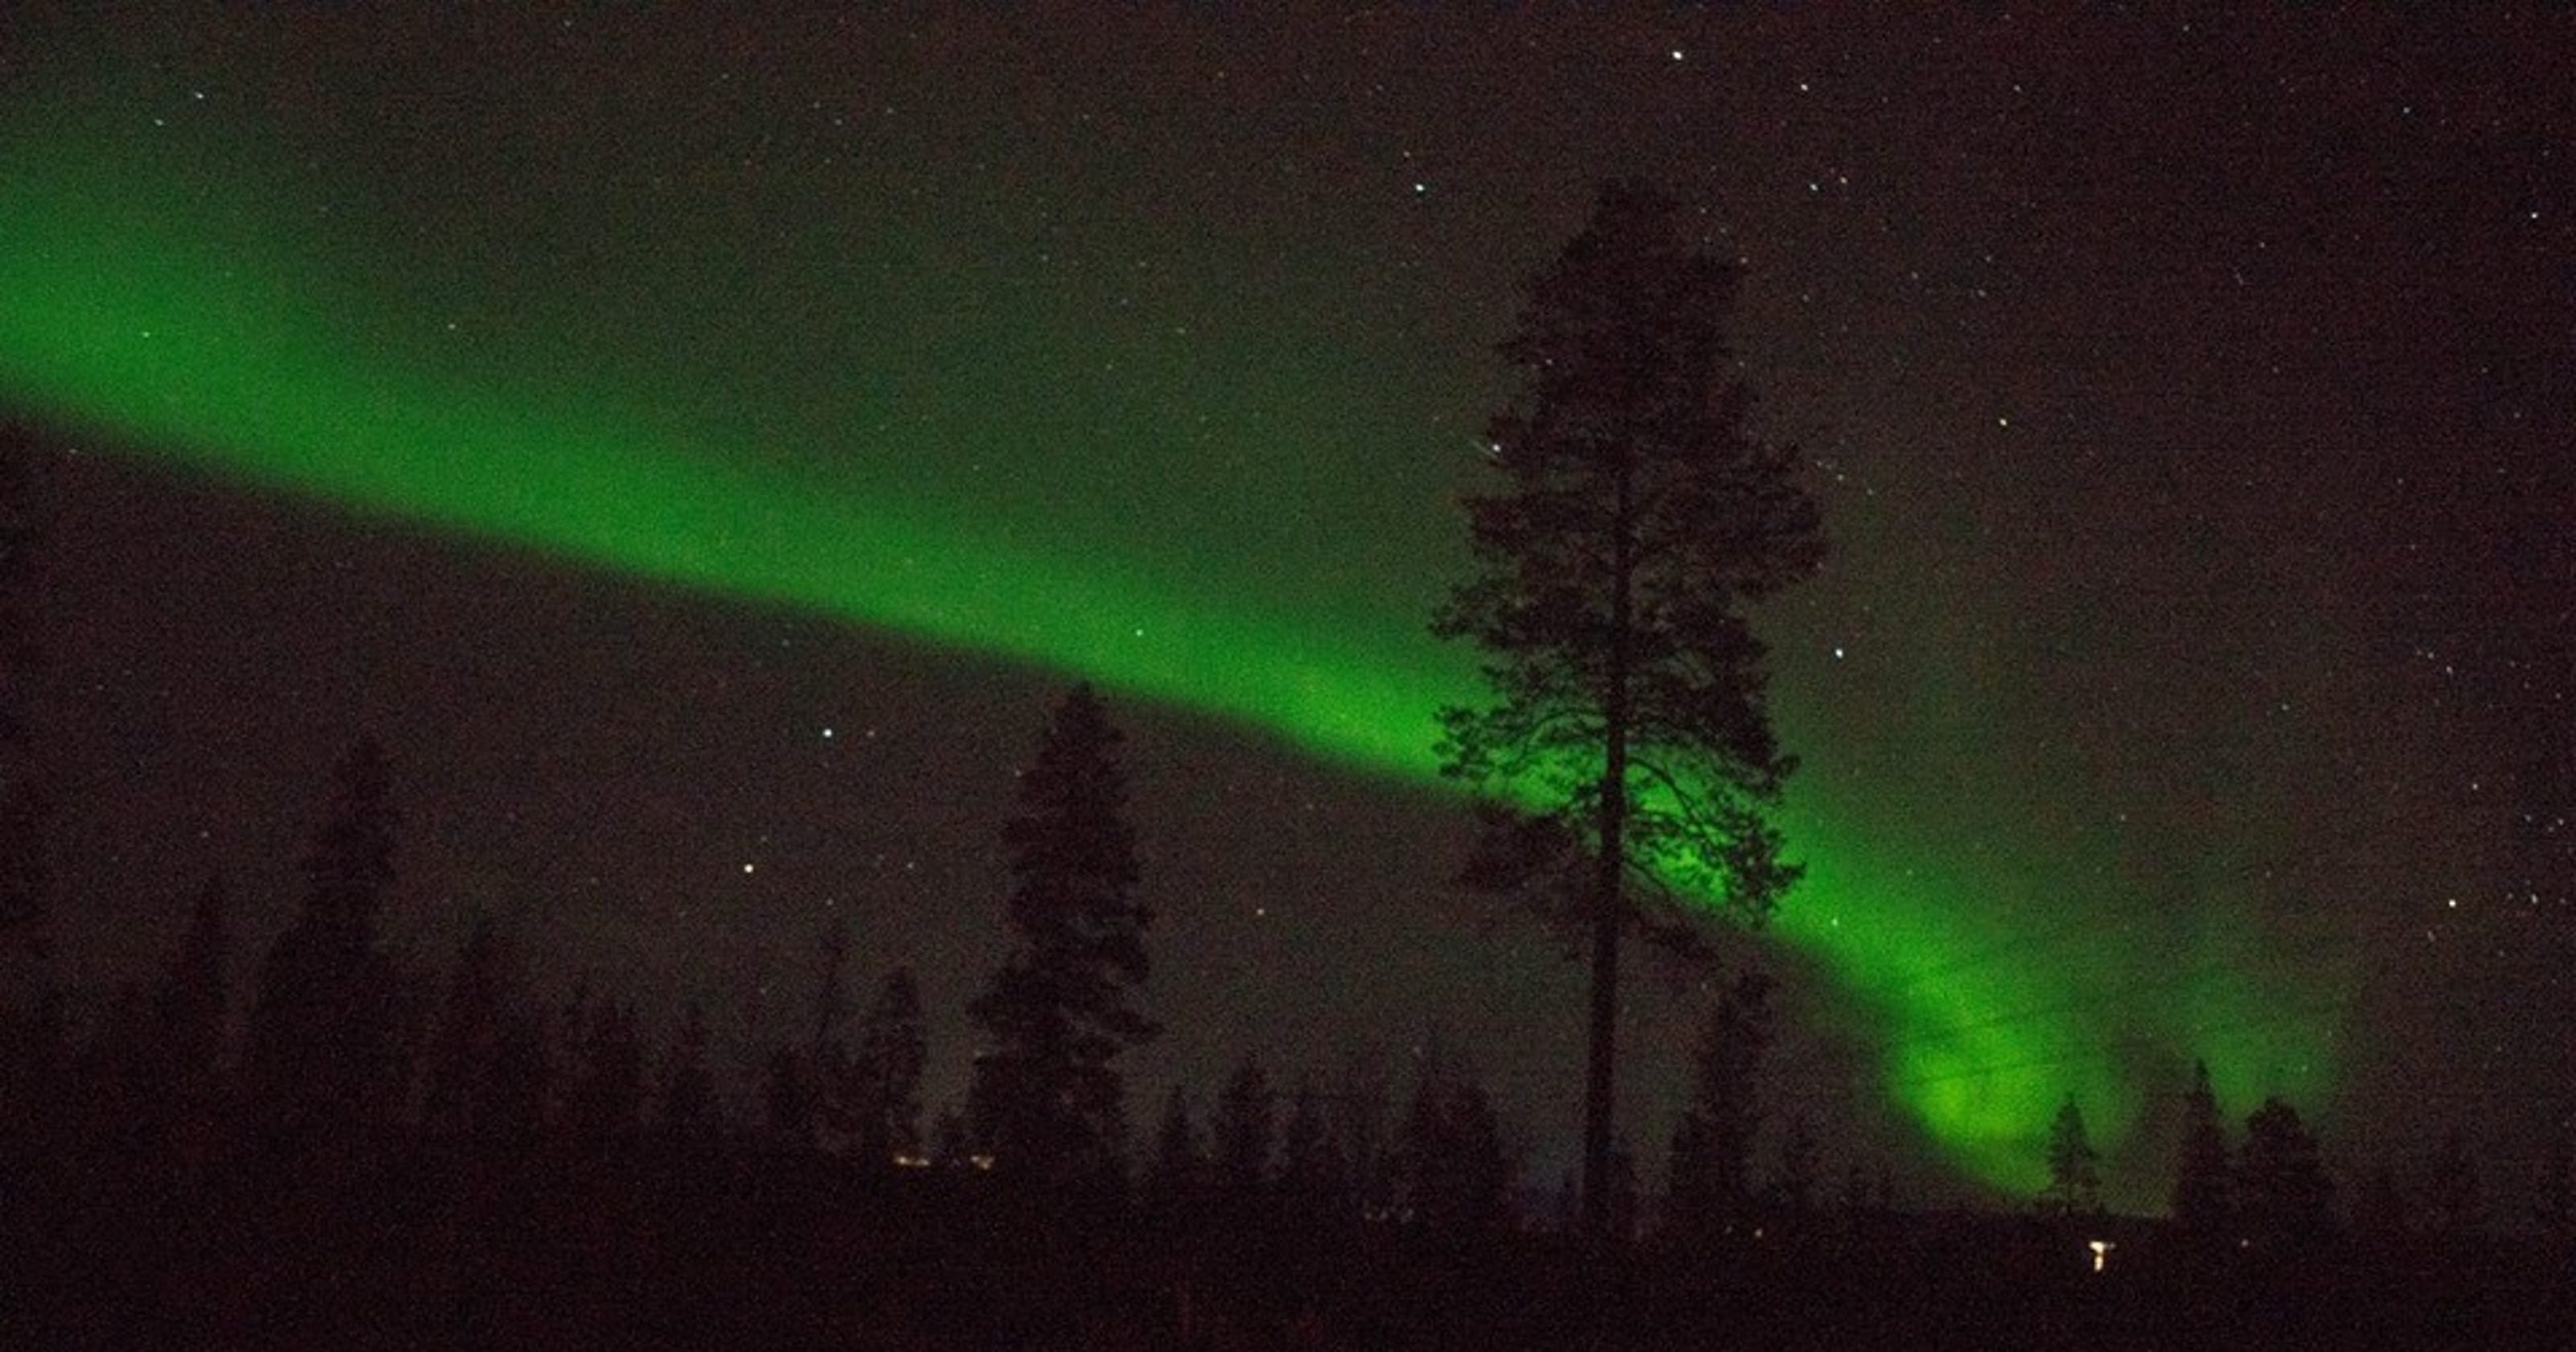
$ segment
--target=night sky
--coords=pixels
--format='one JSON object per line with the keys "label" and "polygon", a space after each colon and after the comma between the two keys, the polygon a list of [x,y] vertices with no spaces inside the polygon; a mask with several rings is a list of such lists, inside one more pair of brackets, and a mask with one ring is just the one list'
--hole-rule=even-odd
{"label": "night sky", "polygon": [[[1164,1038],[1134,1063],[1138,1115],[1175,1075],[1208,1091],[1239,1054],[1331,1081],[1371,1066],[1400,1088],[1432,1039],[1480,1068],[1538,1177],[1565,1166],[1579,1110],[1580,975],[1538,925],[1449,888],[1469,823],[1431,778],[1432,708],[1474,694],[1471,657],[1427,637],[1430,607],[1465,567],[1464,514],[1523,279],[1578,229],[1604,176],[1643,173],[1700,211],[1705,244],[1746,270],[1735,344],[1771,435],[1803,446],[1836,553],[1823,575],[1764,608],[1783,740],[1804,758],[1783,824],[1811,873],[1755,952],[1789,977],[1796,1017],[1774,1095],[1844,1157],[1891,1160],[1915,1195],[2036,1185],[2048,1110],[2075,1093],[2124,1202],[2159,1201],[2179,1092],[2204,1056],[2233,1115],[2287,1093],[2349,1162],[2471,1130],[2509,1195],[2571,1107],[2576,551],[2576,24],[2558,13],[1864,17],[1860,11],[987,7],[851,15],[813,8],[510,6],[415,13],[141,9],[115,22],[20,12],[0,26],[0,399],[66,450],[46,477],[39,751],[55,791],[63,969],[87,999],[160,958],[200,877],[228,869],[259,940],[284,923],[330,761],[363,730],[388,742],[409,821],[390,932],[428,967],[480,912],[500,918],[559,988],[582,976],[666,1011],[697,997],[730,1039],[784,1037],[805,1017],[817,933],[845,919],[864,969],[912,962],[933,1012],[934,1096],[963,1083],[967,1000],[1003,950],[998,822],[1047,706],[1073,678],[1099,683],[1128,732]],[[1697,987],[1640,959],[1624,1122],[1659,1174]]]}

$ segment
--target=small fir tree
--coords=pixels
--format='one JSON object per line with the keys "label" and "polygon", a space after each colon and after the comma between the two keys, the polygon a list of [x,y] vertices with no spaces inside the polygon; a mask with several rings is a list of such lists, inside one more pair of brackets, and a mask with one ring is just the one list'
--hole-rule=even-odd
{"label": "small fir tree", "polygon": [[1168,1092],[1156,1133],[1154,1150],[1139,1183],[1147,1213],[1159,1224],[1168,1227],[1196,1213],[1206,1185],[1208,1173],[1206,1153],[1189,1113],[1184,1089],[1176,1085]]}
{"label": "small fir tree", "polygon": [[498,1158],[523,1153],[536,1146],[548,1128],[550,1105],[557,1088],[559,1061],[554,1052],[550,1014],[527,998],[504,1002],[490,1054],[490,1069],[473,1116],[473,1133],[487,1151]]}
{"label": "small fir tree", "polygon": [[1212,1175],[1217,1189],[1230,1201],[1239,1203],[1260,1192],[1269,1180],[1275,1133],[1275,1096],[1265,1072],[1256,1058],[1246,1057],[1231,1074],[1216,1103],[1210,1126]]}
{"label": "small fir tree", "polygon": [[1802,1217],[1814,1212],[1820,1177],[1821,1154],[1812,1117],[1802,1113],[1790,1118],[1779,1145],[1777,1169],[1771,1190],[1774,1205],[1789,1217]]}
{"label": "small fir tree", "polygon": [[2562,1119],[2551,1121],[2531,1210],[2532,1217],[2550,1243],[2563,1251],[2576,1247],[2576,1134],[2571,1134],[2570,1123]]}
{"label": "small fir tree", "polygon": [[2482,1226],[2484,1215],[2478,1170],[2464,1133],[2455,1128],[2446,1131],[2424,1168],[2424,1226],[2431,1237],[2451,1243],[2473,1236]]}
{"label": "small fir tree", "polygon": [[224,1109],[224,1064],[230,1014],[229,943],[229,893],[222,875],[211,876],[197,894],[177,952],[153,993],[157,1092],[163,1116],[159,1125],[165,1145],[186,1161],[201,1161],[213,1146]]}
{"label": "small fir tree", "polygon": [[1507,1219],[1511,1169],[1502,1145],[1499,1120],[1484,1089],[1476,1078],[1435,1053],[1427,1061],[1396,1143],[1394,1166],[1400,1213],[1428,1229],[1461,1238],[1484,1236],[1499,1230]]}
{"label": "small fir tree", "polygon": [[1694,1055],[1692,1092],[1671,1142],[1668,1225],[1682,1233],[1700,1235],[1720,1233],[1744,1221],[1752,1208],[1752,1158],[1761,1118],[1758,1089],[1761,1064],[1771,1040],[1770,981],[1764,974],[1748,970],[1726,985],[1706,1016]]}
{"label": "small fir tree", "polygon": [[479,919],[462,945],[450,976],[446,995],[423,1058],[420,1122],[432,1137],[459,1138],[475,1135],[490,1109],[491,1081],[508,1006],[514,996],[512,964],[503,941],[488,916]]}
{"label": "small fir tree", "polygon": [[765,1062],[762,1089],[766,1128],[772,1146],[783,1151],[799,1153],[815,1149],[819,1143],[821,1105],[809,1056],[794,1046],[775,1046]]}
{"label": "small fir tree", "polygon": [[975,1168],[976,1155],[965,1114],[954,1106],[942,1106],[933,1123],[929,1144],[931,1165],[943,1171]]}
{"label": "small fir tree", "polygon": [[918,987],[909,966],[898,966],[887,974],[861,1024],[855,1061],[855,1147],[861,1159],[878,1168],[897,1156],[916,1156],[922,1151],[919,1088],[926,1060],[926,1038]]}
{"label": "small fir tree", "polygon": [[2057,1215],[2087,1214],[2100,1210],[2099,1156],[2090,1142],[2083,1116],[2072,1094],[2067,1095],[2051,1123],[2047,1149],[2048,1185],[2042,1195],[2043,1208]]}
{"label": "small fir tree", "polygon": [[2279,1248],[2321,1237],[2331,1229],[2332,1183],[2324,1172],[2319,1145],[2291,1104],[2273,1096],[2248,1117],[2236,1171],[2241,1225],[2253,1243]]}
{"label": "small fir tree", "polygon": [[2184,1122],[2171,1201],[2173,1220],[2184,1231],[2205,1238],[2221,1236],[2232,1227],[2232,1201],[2228,1145],[2206,1062],[2195,1062],[2193,1087],[2184,1099]]}
{"label": "small fir tree", "polygon": [[817,940],[817,980],[811,1040],[798,1056],[810,1098],[811,1129],[817,1146],[838,1150],[856,1134],[860,1095],[856,1063],[844,1033],[848,1017],[847,968],[851,939],[845,922],[835,920],[824,927]]}
{"label": "small fir tree", "polygon": [[364,737],[338,764],[332,801],[304,862],[308,891],[299,916],[275,942],[261,968],[245,1052],[247,1091],[267,1146],[290,1153],[351,1151],[363,1144],[356,1138],[384,1119],[390,1106],[395,1052],[394,972],[376,937],[379,912],[394,878],[393,857],[400,813],[392,806],[390,769],[380,743]]}
{"label": "small fir tree", "polygon": [[625,1003],[603,999],[594,1002],[583,1029],[570,1092],[569,1127],[574,1140],[590,1151],[612,1151],[630,1142],[641,1126],[645,1092],[644,1053],[635,1015]]}
{"label": "small fir tree", "polygon": [[2385,1252],[2404,1248],[2414,1240],[2414,1206],[2393,1171],[2384,1161],[2374,1165],[2363,1174],[2352,1202],[2352,1219],[2355,1236],[2366,1244]]}
{"label": "small fir tree", "polygon": [[1293,1096],[1282,1133],[1278,1188],[1290,1216],[1309,1223],[1334,1222],[1348,1219],[1356,1208],[1351,1192],[1351,1168],[1338,1126],[1329,1113],[1325,1099],[1309,1084],[1301,1082]]}
{"label": "small fir tree", "polygon": [[708,1033],[701,1004],[690,1001],[675,1032],[662,1080],[659,1125],[665,1135],[680,1140],[701,1140],[713,1135],[719,1119],[713,1080],[707,1062]]}

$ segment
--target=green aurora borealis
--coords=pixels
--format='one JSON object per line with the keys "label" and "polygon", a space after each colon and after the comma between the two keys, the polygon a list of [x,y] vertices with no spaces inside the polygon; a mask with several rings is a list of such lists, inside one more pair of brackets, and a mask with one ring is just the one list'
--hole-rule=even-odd
{"label": "green aurora borealis", "polygon": [[[1360,776],[1430,783],[1433,708],[1468,690],[1470,662],[1423,632],[1462,525],[1448,498],[1472,464],[1465,441],[1489,389],[1457,387],[1481,352],[1423,359],[1425,338],[1338,309],[1332,213],[1300,244],[1263,249],[1219,216],[1139,277],[1103,269],[1026,281],[1035,261],[1099,256],[1143,223],[1149,187],[1081,162],[1038,170],[1002,149],[987,180],[940,202],[907,191],[930,163],[975,153],[896,137],[879,144],[878,179],[860,183],[746,107],[670,106],[643,122],[545,84],[442,65],[474,98],[406,106],[351,64],[310,74],[327,92],[264,111],[226,91],[276,80],[305,54],[253,50],[220,58],[233,82],[205,98],[131,53],[12,82],[0,114],[0,388],[27,410],[197,472],[707,594],[812,611],[956,651],[1081,676],[1128,694],[1248,726]],[[2027,1189],[2050,1108],[2074,1091],[2107,1153],[2205,1056],[2227,1101],[2324,1094],[2333,1079],[2333,964],[2267,961],[2277,938],[2222,908],[2140,922],[2134,890],[2067,895],[2119,873],[2119,860],[2076,825],[2032,817],[2016,839],[1960,839],[2018,818],[1936,801],[1973,772],[1890,785],[1836,776],[1839,743],[1867,739],[1782,674],[1783,740],[1808,758],[1785,826],[1809,877],[1776,917],[1775,935],[1831,971],[1882,1090],[1970,1175]],[[1933,723],[1977,699],[1972,658],[1913,683],[1907,717]],[[387,99],[363,133],[316,111]],[[2214,862],[2199,882],[2223,895],[2232,864]],[[1492,322],[1505,297],[1453,321]]]}

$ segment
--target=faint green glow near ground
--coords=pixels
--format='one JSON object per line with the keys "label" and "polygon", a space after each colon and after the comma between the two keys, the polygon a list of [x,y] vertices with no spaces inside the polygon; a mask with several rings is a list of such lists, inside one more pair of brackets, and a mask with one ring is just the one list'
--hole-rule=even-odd
{"label": "faint green glow near ground", "polygon": [[[951,648],[1078,674],[1132,694],[1256,726],[1338,766],[1416,784],[1434,779],[1431,710],[1469,691],[1467,660],[1424,637],[1419,619],[1358,597],[1336,614],[1248,599],[1223,576],[998,524],[975,503],[821,482],[765,444],[729,443],[613,373],[530,370],[506,353],[478,366],[424,347],[412,327],[374,313],[384,282],[332,246],[298,177],[263,158],[259,136],[208,117],[182,131],[128,111],[30,104],[0,122],[0,389],[24,407],[206,473],[704,592],[808,609]],[[1778,936],[1819,960],[1845,987],[1887,1094],[1969,1175],[2017,1192],[2036,1186],[2043,1129],[2059,1097],[2073,1091],[2108,1150],[2204,1056],[2230,1099],[2321,1090],[2330,1067],[2299,988],[2252,990],[2243,962],[2204,970],[2107,933],[2081,943],[2021,944],[2019,917],[2046,912],[2036,882],[1916,868],[1940,850],[1851,828],[1869,815],[1813,783],[1802,787],[1787,828],[1811,876],[1775,922]],[[2244,954],[2251,936],[2214,935],[2213,952]],[[747,397],[721,388],[692,395],[699,403]]]}

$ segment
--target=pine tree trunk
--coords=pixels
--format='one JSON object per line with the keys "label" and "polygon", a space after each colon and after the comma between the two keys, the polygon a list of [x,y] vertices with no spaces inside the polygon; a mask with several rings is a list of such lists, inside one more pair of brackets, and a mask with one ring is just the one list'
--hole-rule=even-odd
{"label": "pine tree trunk", "polygon": [[1619,959],[1622,920],[1629,707],[1629,632],[1631,625],[1632,452],[1622,451],[1614,471],[1615,495],[1610,640],[1603,701],[1605,758],[1600,793],[1595,887],[1583,1163],[1583,1221],[1588,1233],[1599,1237],[1609,1230],[1612,1201]]}

